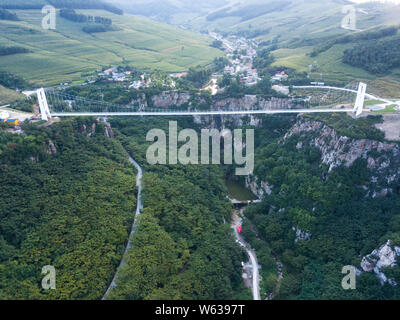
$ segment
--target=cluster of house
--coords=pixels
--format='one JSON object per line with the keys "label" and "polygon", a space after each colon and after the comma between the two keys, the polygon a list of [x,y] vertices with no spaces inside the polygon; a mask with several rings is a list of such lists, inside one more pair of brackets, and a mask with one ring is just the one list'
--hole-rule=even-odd
{"label": "cluster of house", "polygon": [[109,78],[108,79],[109,81],[113,81],[122,82],[127,81],[127,77],[131,75],[131,71],[120,72],[119,73],[117,68],[110,68],[105,70],[104,71],[102,75]]}
{"label": "cluster of house", "polygon": [[257,69],[253,67],[253,60],[257,57],[256,44],[251,42],[244,38],[233,36],[228,37],[230,38],[224,38],[220,35],[214,32],[210,32],[210,36],[217,40],[222,41],[224,48],[227,53],[227,57],[230,62],[230,65],[225,67],[224,73],[233,76],[239,75],[242,82],[247,86],[253,86],[257,84],[261,80],[262,80],[258,73]]}
{"label": "cluster of house", "polygon": [[271,81],[272,83],[277,82],[287,81],[289,77],[285,72],[286,71],[279,71],[281,72],[277,72],[274,76],[271,77]]}
{"label": "cluster of house", "polygon": [[253,68],[251,64],[250,66],[246,66],[243,71],[244,71],[244,73],[241,79],[245,84],[247,86],[253,86],[257,84],[258,82],[262,80],[262,79],[263,78],[259,77],[257,69]]}
{"label": "cluster of house", "polygon": [[152,82],[152,79],[150,78],[146,79],[145,75],[143,73],[140,78],[140,80],[136,80],[130,83],[129,88],[129,89],[134,88],[132,89],[138,90],[142,88],[146,88],[150,86]]}
{"label": "cluster of house", "polygon": [[[109,81],[114,82],[123,82],[127,83],[129,89],[134,88],[132,89],[138,90],[142,88],[149,88],[152,84],[157,82],[149,76],[146,76],[146,74],[142,74],[139,79],[133,77],[132,71],[126,71],[122,72],[118,71],[118,68],[109,68],[98,74],[98,76],[105,78]],[[176,86],[175,81],[172,80],[173,77],[182,77],[188,74],[182,73],[180,74],[176,74],[176,76],[173,74],[170,75],[171,79],[170,81],[162,81],[162,85],[174,88]]]}

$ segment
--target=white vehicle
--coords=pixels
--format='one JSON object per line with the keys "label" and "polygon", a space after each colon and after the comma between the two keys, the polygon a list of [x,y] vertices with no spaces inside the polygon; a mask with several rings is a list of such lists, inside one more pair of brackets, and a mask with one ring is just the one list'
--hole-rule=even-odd
{"label": "white vehicle", "polygon": [[3,119],[4,120],[9,118],[10,116],[10,115],[7,111],[3,111],[1,112],[0,113],[0,119]]}

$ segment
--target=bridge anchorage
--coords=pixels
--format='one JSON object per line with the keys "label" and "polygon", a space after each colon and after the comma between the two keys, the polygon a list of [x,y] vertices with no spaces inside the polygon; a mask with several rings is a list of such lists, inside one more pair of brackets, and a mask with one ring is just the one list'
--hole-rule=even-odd
{"label": "bridge anchorage", "polygon": [[[366,93],[366,83],[359,83],[358,90],[326,86],[294,86],[293,90],[317,90],[323,94],[320,98],[317,94],[301,99],[302,103],[301,108],[287,109],[266,108],[262,109],[220,110],[197,111],[164,109],[144,109],[139,106],[125,106],[117,105],[100,101],[94,101],[82,97],[72,96],[61,92],[49,91],[46,92],[43,88],[37,90],[38,101],[42,120],[48,121],[51,117],[80,117],[93,116],[97,117],[120,116],[203,116],[226,115],[259,115],[263,114],[314,113],[322,113],[353,112],[357,117],[362,114],[364,105],[365,98],[383,101],[389,103],[389,101]],[[354,104],[354,108],[337,107],[338,101],[345,102],[350,106]],[[354,103],[354,97],[351,97],[345,95],[357,95]],[[336,107],[334,105],[336,100]]]}

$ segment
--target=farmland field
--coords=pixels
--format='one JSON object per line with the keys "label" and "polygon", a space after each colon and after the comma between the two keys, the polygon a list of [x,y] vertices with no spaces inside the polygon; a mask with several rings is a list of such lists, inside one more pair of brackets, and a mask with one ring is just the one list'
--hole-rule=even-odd
{"label": "farmland field", "polygon": [[80,13],[111,18],[115,30],[103,33],[87,34],[81,30],[84,24],[69,21],[57,16],[57,30],[45,30],[41,28],[41,21],[43,16],[39,10],[11,10],[17,14],[21,21],[0,21],[0,45],[26,47],[33,53],[23,54],[23,60],[19,54],[7,56],[0,59],[0,70],[4,70],[20,76],[39,85],[50,85],[68,81],[77,81],[81,79],[81,75],[90,72],[95,71],[107,66],[128,65],[142,69],[178,72],[186,70],[190,67],[208,64],[216,57],[223,55],[219,50],[209,47],[210,39],[193,33],[146,19],[126,14],[122,16],[103,11],[93,10],[76,10]]}
{"label": "farmland field", "polygon": [[343,63],[342,58],[344,50],[352,48],[353,44],[344,44],[336,45],[315,57],[308,56],[312,51],[314,47],[302,47],[294,49],[284,48],[273,51],[275,58],[274,66],[283,66],[292,68],[299,72],[308,72],[308,66],[317,63],[317,69],[309,73],[311,81],[317,81],[340,80],[346,83],[357,80],[361,80],[367,83],[369,87],[368,91],[384,97],[398,97],[399,93],[400,74],[397,69],[391,70],[391,75],[378,75],[370,73],[360,68],[354,67]]}
{"label": "farmland field", "polygon": [[0,85],[0,105],[3,105],[8,103],[19,99],[23,97],[25,97],[21,94],[20,94],[13,90],[8,89]]}
{"label": "farmland field", "polygon": [[313,47],[305,47],[293,49],[280,49],[274,52],[273,52],[276,59],[274,65],[279,66],[283,65],[295,69],[300,72],[308,72],[308,66],[316,61],[317,63],[317,70],[311,74],[311,77],[315,79],[320,79],[322,73],[322,79],[334,79],[351,80],[355,78],[366,79],[374,79],[377,77],[359,68],[356,68],[342,63],[342,54],[345,49],[350,48],[353,44],[348,44],[346,45],[337,45],[315,57],[311,57],[307,55],[312,51]]}

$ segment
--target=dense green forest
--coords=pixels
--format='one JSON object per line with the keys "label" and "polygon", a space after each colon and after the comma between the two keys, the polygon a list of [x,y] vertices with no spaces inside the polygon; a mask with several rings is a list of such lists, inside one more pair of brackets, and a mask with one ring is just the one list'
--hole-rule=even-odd
{"label": "dense green forest", "polygon": [[[110,293],[109,299],[236,299],[250,299],[249,292],[242,287],[240,262],[247,258],[236,244],[230,226],[232,207],[226,198],[227,191],[224,184],[224,174],[220,166],[151,166],[146,164],[145,153],[149,143],[145,143],[143,132],[147,132],[150,128],[160,128],[168,132],[168,121],[159,119],[137,120],[112,120],[112,126],[118,128],[122,135],[120,139],[126,148],[144,168],[144,211],[139,219],[139,226],[133,238],[134,245],[128,256],[128,260],[117,281],[118,286]],[[195,127],[191,119],[180,119],[179,126],[186,128]]]}
{"label": "dense green forest", "polygon": [[343,62],[356,67],[359,67],[375,74],[381,74],[390,73],[393,68],[400,67],[400,38],[396,38],[394,39],[368,42],[358,45],[351,49],[345,50],[343,58]]}
{"label": "dense green forest", "polygon": [[90,34],[91,33],[98,33],[110,31],[110,28],[108,26],[102,25],[87,25],[82,28],[82,31]]}
{"label": "dense green forest", "polygon": [[[383,38],[396,35],[400,27],[393,27],[380,28],[375,30],[371,30],[359,32],[352,34],[344,36],[337,37],[333,39],[329,40],[324,39],[324,44],[315,48],[310,55],[311,57],[315,57],[321,53],[325,52],[334,46],[334,45],[351,43],[363,41],[376,41]],[[307,43],[307,40],[303,40],[303,45],[309,45],[313,44],[313,42],[322,40],[314,39],[311,42]]]}
{"label": "dense green forest", "polygon": [[266,49],[259,50],[257,56],[254,60],[253,64],[254,68],[258,69],[259,74],[261,75],[265,75],[269,74],[267,70],[274,61],[275,59],[271,53],[271,51],[272,50],[264,48]]}
{"label": "dense green forest", "polygon": [[212,69],[210,68],[202,68],[198,67],[200,68],[190,68],[188,72],[188,74],[186,78],[187,80],[193,83],[193,84],[196,88],[200,88],[204,86],[210,78],[210,77],[212,73]]}
{"label": "dense green forest", "polygon": [[[382,287],[374,273],[363,273],[357,280],[357,290],[344,291],[341,286],[342,266],[353,265],[360,268],[361,258],[390,239],[397,243],[399,242],[400,197],[397,191],[388,196],[374,199],[366,197],[360,185],[369,186],[374,172],[367,170],[366,160],[357,160],[351,168],[340,167],[328,173],[328,168],[321,163],[321,152],[310,144],[313,132],[304,136],[294,135],[286,140],[281,139],[293,123],[294,117],[283,117],[265,118],[263,128],[257,133],[264,139],[257,139],[255,175],[262,181],[266,181],[273,186],[272,194],[266,197],[262,203],[250,207],[244,212],[249,221],[244,226],[244,233],[248,241],[259,251],[263,250],[264,261],[262,289],[270,293],[276,279],[276,268],[273,263],[273,257],[277,257],[284,264],[283,276],[278,299],[399,299],[400,289],[386,284]],[[312,238],[308,241],[295,241],[296,235],[293,227],[310,232]],[[363,129],[363,123],[352,122],[358,128],[360,137],[369,132]],[[389,271],[397,276],[400,269],[397,267]],[[338,122],[319,119],[333,126]]]}
{"label": "dense green forest", "polygon": [[31,96],[31,97],[24,99],[19,100],[14,103],[12,107],[13,107],[13,109],[19,110],[25,112],[33,113],[34,111],[34,110],[33,106],[38,103],[37,100],[37,98]]}
{"label": "dense green forest", "polygon": [[[0,299],[100,299],[105,292],[121,259],[133,219],[136,203],[135,173],[128,161],[126,150],[144,167],[144,212],[140,217],[138,230],[133,237],[134,245],[128,256],[128,262],[120,274],[117,288],[111,291],[109,299],[251,299],[250,292],[242,286],[240,263],[247,257],[236,244],[230,226],[232,207],[226,197],[227,192],[224,183],[224,173],[219,166],[151,166],[146,164],[145,155],[148,144],[143,133],[153,128],[168,128],[168,121],[128,119],[111,120],[116,139],[105,138],[104,125],[91,119],[66,120],[49,127],[23,124],[24,135],[13,135],[0,130],[0,175],[2,180],[0,206],[0,270],[5,276],[0,281]],[[41,267],[54,264],[57,274],[57,289],[48,291],[41,290]],[[186,119],[179,123],[186,127],[193,127],[192,121]]]}
{"label": "dense green forest", "polygon": [[16,88],[22,89],[27,87],[28,83],[22,78],[5,71],[0,71],[0,85],[12,89],[18,89]]}
{"label": "dense green forest", "polygon": [[[0,299],[98,299],[102,297],[121,259],[133,219],[136,205],[135,171],[127,160],[127,154],[117,141],[105,137],[103,125],[89,119],[68,120],[47,128],[26,124],[22,125],[25,135],[15,135],[0,130],[0,175],[1,179],[0,220]],[[41,270],[44,265],[52,265],[56,268],[57,282],[57,290],[44,291],[40,288],[42,279]]]}
{"label": "dense green forest", "polygon": [[28,53],[31,51],[25,48],[16,46],[6,47],[0,45],[0,56],[4,56],[16,54],[24,53]]}
{"label": "dense green forest", "polygon": [[111,19],[98,16],[92,17],[94,16],[88,16],[83,14],[79,14],[73,9],[61,9],[60,12],[60,16],[71,21],[77,22],[80,23],[86,23],[90,22],[95,23],[102,24],[106,26],[110,26],[112,24],[112,20]]}

